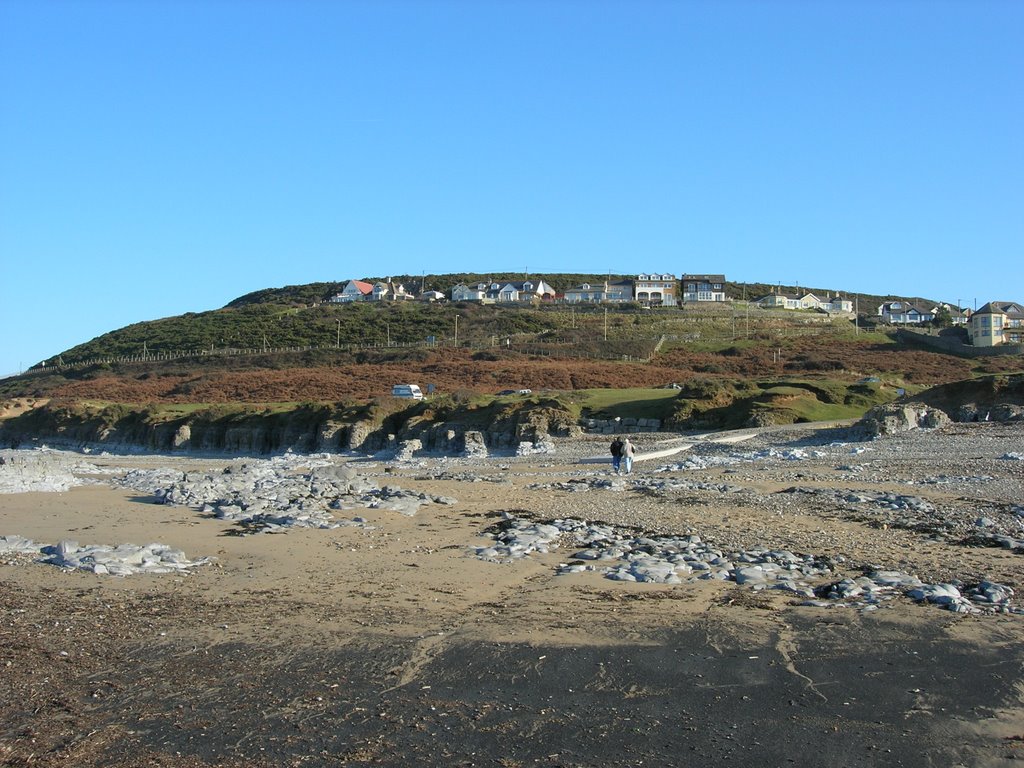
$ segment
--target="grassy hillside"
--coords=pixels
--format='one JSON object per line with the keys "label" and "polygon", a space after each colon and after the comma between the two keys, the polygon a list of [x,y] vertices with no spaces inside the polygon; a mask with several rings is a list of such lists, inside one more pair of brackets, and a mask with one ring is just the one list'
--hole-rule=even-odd
{"label": "grassy hillside", "polygon": [[488,337],[525,333],[538,333],[558,327],[559,315],[514,308],[451,304],[431,306],[416,302],[333,304],[300,307],[280,304],[258,303],[134,324],[98,337],[52,357],[46,362],[70,364],[99,358],[202,350],[275,349],[287,347],[327,347],[422,343],[429,337],[444,339],[454,336],[456,315],[460,315],[460,335],[464,341]]}
{"label": "grassy hillside", "polygon": [[[471,303],[428,305],[417,302],[332,304],[326,301],[344,287],[345,280],[265,289],[241,296],[220,309],[137,323],[112,331],[45,359],[46,365],[69,364],[108,358],[241,350],[423,344],[429,338],[454,341],[457,323],[461,343],[480,346],[495,344],[503,337],[534,334],[546,353],[557,354],[571,350],[600,353],[591,342],[628,342],[625,355],[646,356],[651,352],[642,345],[668,335],[668,343],[717,341],[727,338],[779,335],[779,328],[798,326],[822,317],[809,312],[776,313],[731,303],[712,306],[693,305],[644,311],[635,305],[604,307],[588,306],[481,306]],[[418,291],[422,288],[448,291],[455,283],[523,279],[523,273],[404,275],[390,276]],[[548,281],[558,292],[582,283],[629,277],[625,275],[570,274],[532,275]],[[761,283],[728,283],[729,296],[753,299],[770,291],[772,286]],[[868,315],[888,296],[860,295],[861,310]],[[840,292],[832,289],[812,289],[820,295]],[[784,290],[797,291],[796,286],[780,286]],[[611,348],[602,354],[617,354]]]}

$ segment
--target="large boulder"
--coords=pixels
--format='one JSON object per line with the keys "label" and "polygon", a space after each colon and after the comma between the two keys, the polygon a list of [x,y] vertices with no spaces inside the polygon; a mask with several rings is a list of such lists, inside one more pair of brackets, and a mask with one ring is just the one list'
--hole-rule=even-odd
{"label": "large boulder", "polygon": [[463,448],[461,452],[462,456],[468,458],[487,458],[488,452],[483,433],[479,431],[466,431],[463,435]]}
{"label": "large boulder", "polygon": [[177,449],[188,447],[191,441],[191,427],[187,424],[183,424],[177,428],[172,438],[172,446]]}
{"label": "large boulder", "polygon": [[380,426],[370,421],[356,421],[347,429],[347,433],[341,441],[342,447],[346,450],[356,451],[357,450],[379,448],[380,436]]}
{"label": "large boulder", "polygon": [[318,452],[324,452],[337,451],[341,446],[341,441],[345,433],[346,424],[344,422],[332,420],[326,420],[319,428],[316,435],[315,450]]}
{"label": "large boulder", "polygon": [[1024,407],[1010,403],[998,403],[992,407],[988,413],[988,418],[993,421],[1005,422],[1008,421],[1019,421],[1024,419]]}
{"label": "large boulder", "polygon": [[422,440],[414,439],[403,440],[398,446],[394,459],[396,461],[412,461],[417,453],[423,450]]}
{"label": "large boulder", "polygon": [[891,403],[873,407],[859,422],[860,426],[873,436],[894,434],[920,428],[938,428],[949,424],[951,420],[944,412],[921,403]]}

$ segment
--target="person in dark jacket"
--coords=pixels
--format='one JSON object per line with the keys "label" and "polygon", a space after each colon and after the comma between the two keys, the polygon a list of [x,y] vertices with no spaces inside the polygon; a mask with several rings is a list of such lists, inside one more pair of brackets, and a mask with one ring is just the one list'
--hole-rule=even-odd
{"label": "person in dark jacket", "polygon": [[612,465],[613,471],[617,474],[619,474],[621,465],[623,444],[622,440],[616,436],[610,446],[610,450],[612,458]]}

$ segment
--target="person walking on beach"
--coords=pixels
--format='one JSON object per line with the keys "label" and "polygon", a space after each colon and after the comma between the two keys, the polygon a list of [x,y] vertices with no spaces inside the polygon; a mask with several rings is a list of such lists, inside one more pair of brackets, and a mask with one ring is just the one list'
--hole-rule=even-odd
{"label": "person walking on beach", "polygon": [[621,465],[623,444],[622,440],[616,436],[610,445],[610,449],[612,460],[612,465],[613,471],[617,474],[619,474]]}
{"label": "person walking on beach", "polygon": [[630,475],[635,454],[635,447],[627,437],[622,443],[621,455],[625,462],[625,473]]}

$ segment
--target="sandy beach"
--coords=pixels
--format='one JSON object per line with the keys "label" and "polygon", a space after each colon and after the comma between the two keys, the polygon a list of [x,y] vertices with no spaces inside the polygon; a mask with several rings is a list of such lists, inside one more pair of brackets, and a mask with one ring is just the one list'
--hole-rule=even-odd
{"label": "sandy beach", "polygon": [[[677,765],[711,761],[744,766],[1002,766],[1024,757],[1024,551],[1012,543],[1024,537],[1024,432],[1018,424],[956,424],[865,441],[844,427],[779,430],[733,437],[637,435],[640,452],[668,454],[638,462],[630,476],[614,476],[606,463],[584,463],[606,452],[604,437],[557,442],[554,454],[476,459],[419,455],[405,462],[353,456],[291,457],[278,463],[281,472],[305,476],[313,465],[347,465],[365,482],[435,499],[407,512],[341,501],[331,512],[351,525],[258,533],[195,506],[162,503],[136,478],[158,470],[212,478],[266,462],[257,458],[47,453],[44,468],[53,477],[58,467],[85,483],[65,490],[0,493],[0,536],[21,536],[41,544],[166,544],[203,563],[178,572],[115,576],[57,567],[32,554],[0,555],[2,686],[0,760],[4,765],[313,766],[373,765],[590,766]],[[814,556],[813,597],[759,583],[696,578],[706,566],[692,558],[677,584],[614,580],[601,567],[560,574],[583,546],[566,533],[537,550],[510,559],[480,556],[510,522],[546,523],[561,518],[604,524],[635,537],[694,537],[731,557],[769,551]],[[1017,591],[1008,602],[953,611],[895,590],[874,601],[823,599],[826,586],[874,572],[910,573],[926,585],[994,583]],[[40,451],[5,451],[0,477],[31,473]],[[134,469],[136,488],[122,483]]]}

